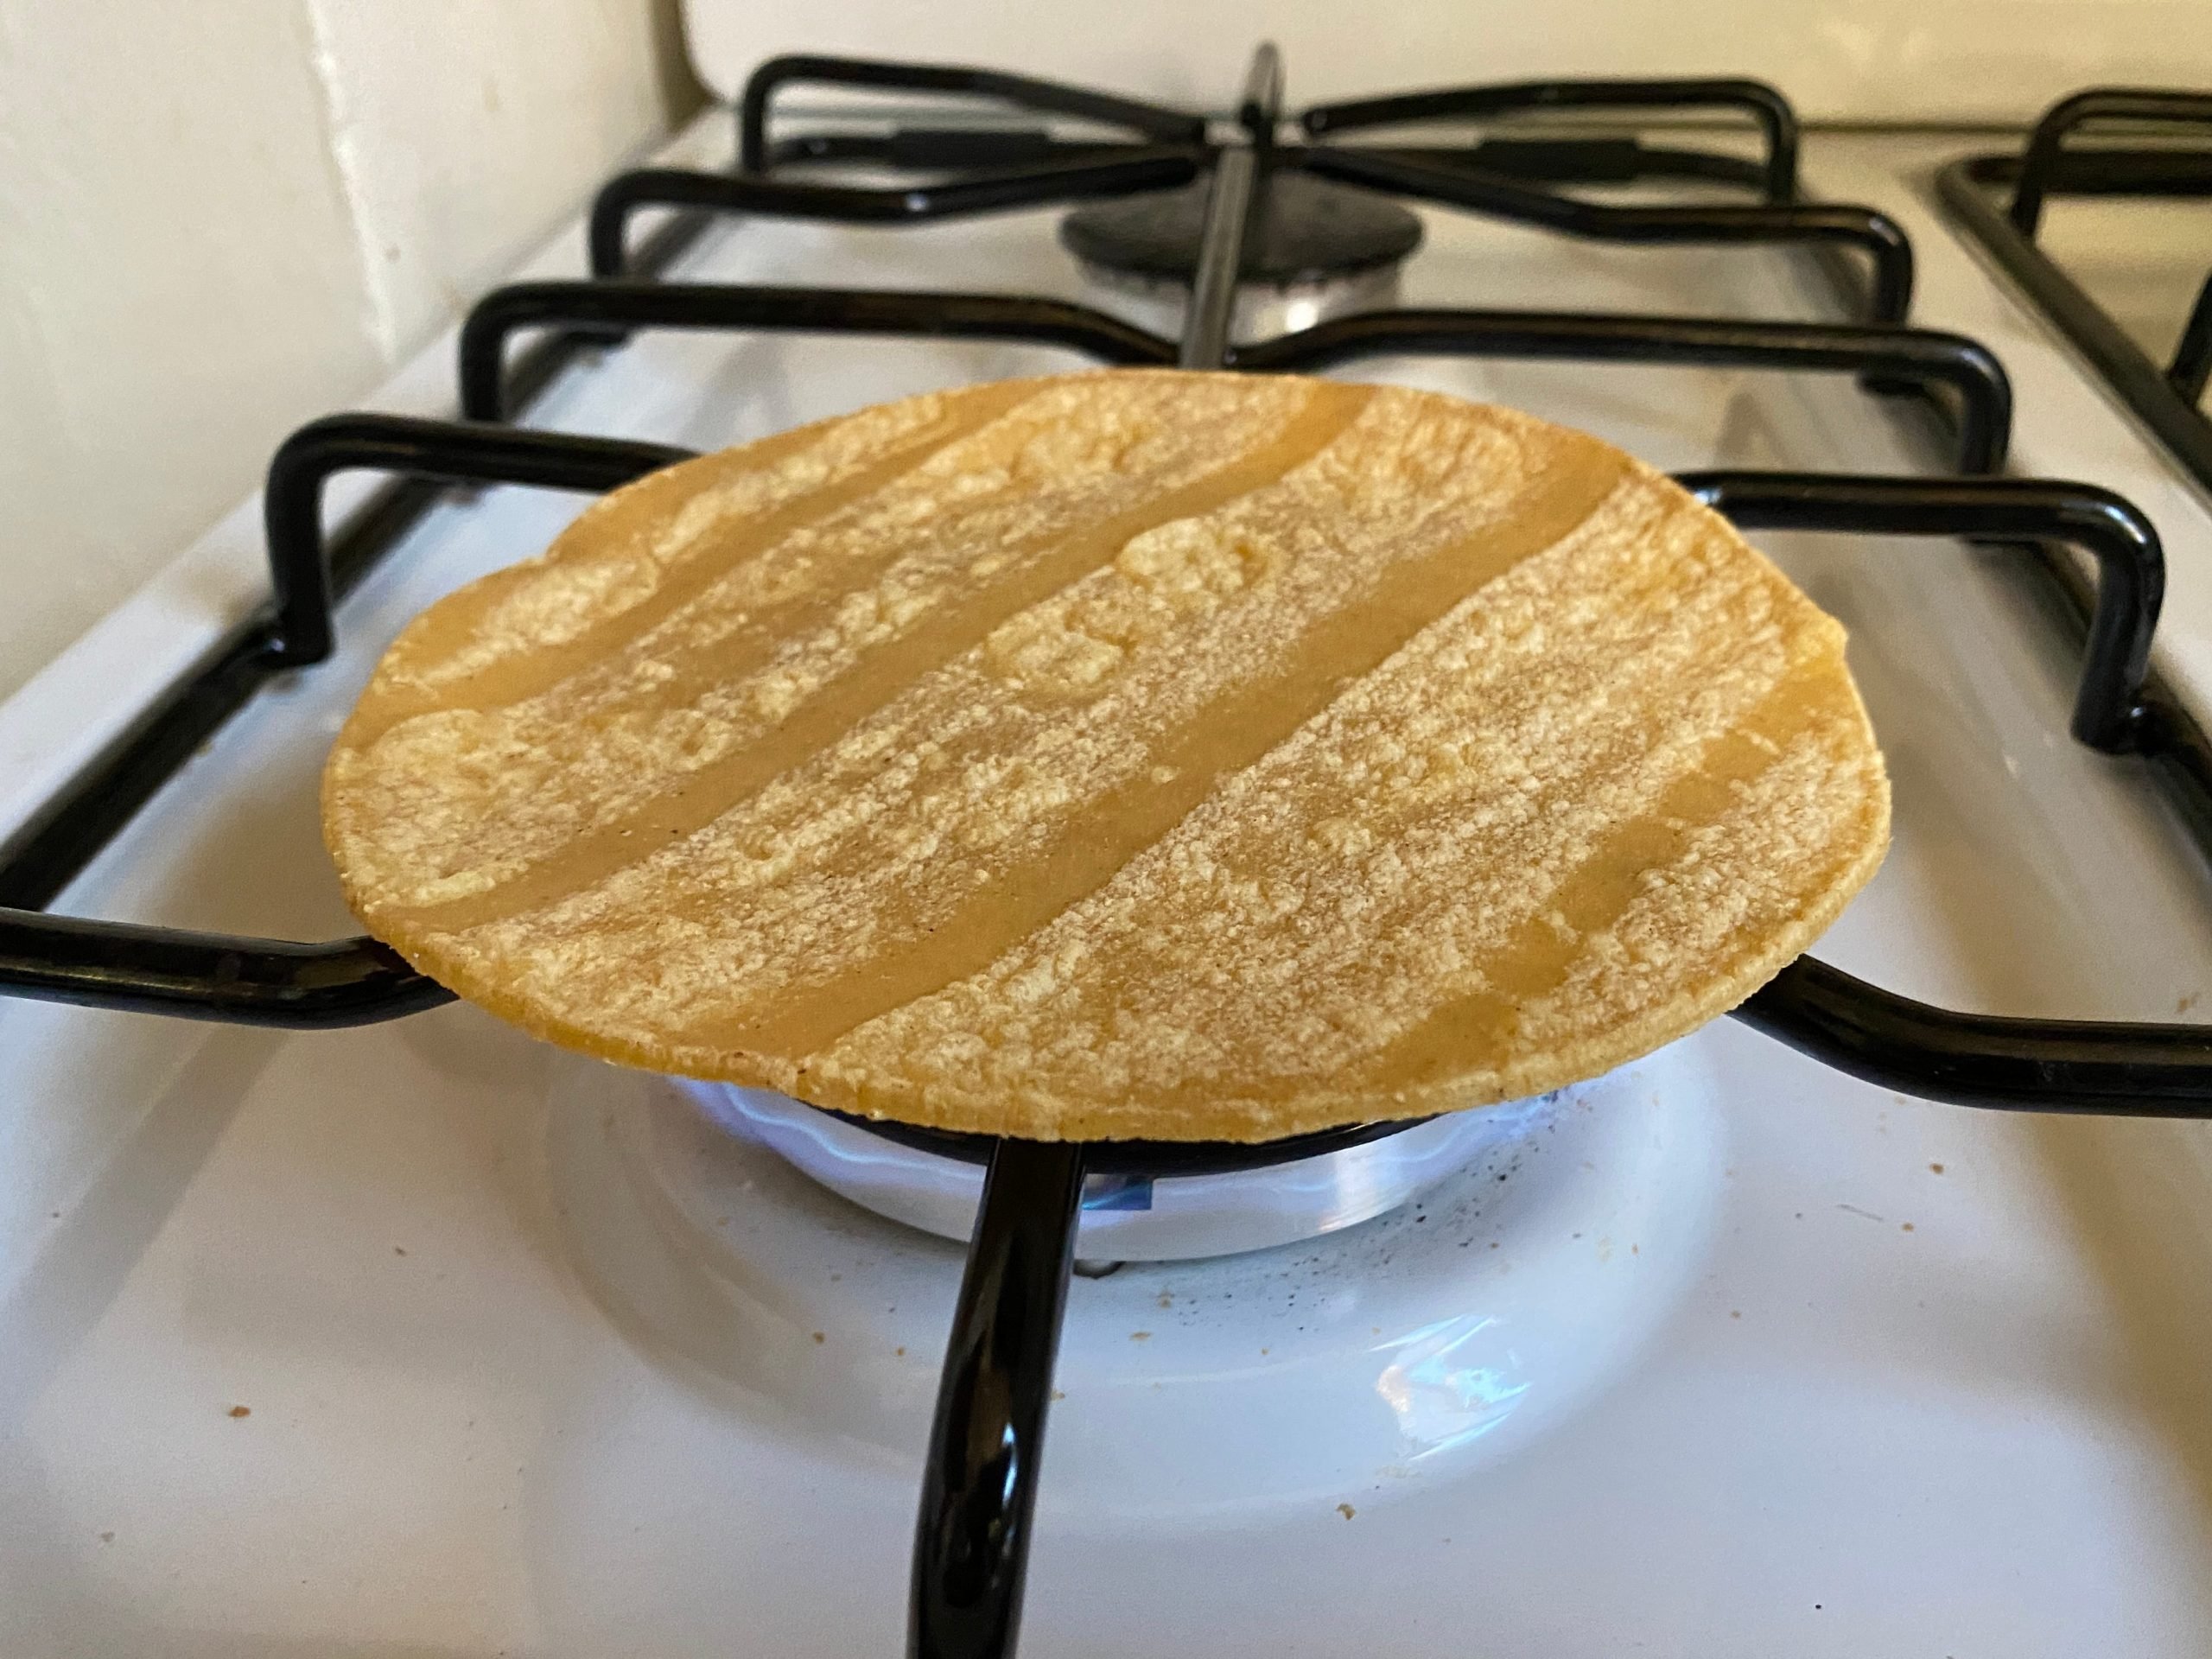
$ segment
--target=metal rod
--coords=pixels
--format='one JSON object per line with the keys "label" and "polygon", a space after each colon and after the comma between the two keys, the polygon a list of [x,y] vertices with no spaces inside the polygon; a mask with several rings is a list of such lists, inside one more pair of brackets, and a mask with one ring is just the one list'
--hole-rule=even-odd
{"label": "metal rod", "polygon": [[1210,188],[1205,220],[1192,283],[1189,311],[1178,353],[1179,365],[1187,368],[1219,369],[1226,363],[1246,226],[1258,172],[1256,155],[1249,147],[1230,146],[1219,152]]}
{"label": "metal rod", "polygon": [[2137,753],[2144,745],[2141,701],[2152,642],[2163,601],[2164,570],[2160,539],[2148,519],[2124,499],[2091,485],[2029,479],[1917,480],[1834,474],[1709,472],[1683,474],[1679,482],[1743,529],[1790,529],[1879,535],[1938,536],[2002,541],[2059,541],[2078,547],[2097,559],[2100,577],[2071,728],[2079,741],[2107,753]]}
{"label": "metal rod", "polygon": [[1736,1018],[1825,1064],[1878,1086],[1955,1104],[2064,1113],[2204,1118],[2212,1104],[2212,1027],[2049,1020],[1953,1012],[1912,1001],[1809,958],[1800,958],[1736,1010]]}
{"label": "metal rod", "polygon": [[2008,446],[2012,406],[2011,386],[1999,361],[1970,338],[1930,330],[1696,318],[1506,311],[1393,309],[1332,318],[1290,334],[1235,347],[1230,360],[1237,368],[1259,372],[1310,371],[1365,357],[1414,352],[1502,359],[1726,366],[1786,372],[1847,372],[1888,385],[1950,388],[1957,398],[1955,467],[1962,474],[1992,474],[2002,464]]}
{"label": "metal rod", "polygon": [[2202,486],[2212,490],[2212,421],[2181,395],[2172,381],[2096,303],[1999,208],[1989,192],[2017,177],[2018,159],[2008,156],[1976,156],[1947,165],[1936,176],[1942,203],[2082,353],[2113,389]]}
{"label": "metal rod", "polygon": [[1188,313],[1178,356],[1180,367],[1217,369],[1227,364],[1236,289],[1256,201],[1263,187],[1262,152],[1256,136],[1263,128],[1270,140],[1279,112],[1282,80],[1280,56],[1272,43],[1264,43],[1255,51],[1240,100],[1239,118],[1247,130],[1247,143],[1225,146],[1216,153]]}
{"label": "metal rod", "polygon": [[1237,118],[1255,148],[1264,149],[1273,145],[1281,118],[1284,87],[1284,69],[1279,48],[1271,41],[1262,42],[1255,51],[1238,104]]}
{"label": "metal rod", "polygon": [[1313,137],[1363,129],[1440,120],[1478,121],[1535,111],[1729,109],[1747,115],[1761,129],[1765,157],[1754,173],[1769,200],[1783,203],[1796,197],[1798,142],[1797,118],[1785,97],[1771,85],[1751,79],[1713,79],[1537,81],[1440,89],[1314,106],[1300,116],[1302,130]]}
{"label": "metal rod", "polygon": [[390,948],[369,938],[311,944],[200,933],[0,908],[0,993],[50,1001],[230,1023],[301,1029],[323,1029],[374,1022],[410,1014],[453,1000],[452,994],[412,969]]}
{"label": "metal rod", "polygon": [[1196,145],[1204,142],[1206,125],[1204,117],[1060,82],[965,66],[918,64],[822,55],[791,54],[769,59],[755,70],[744,88],[740,106],[740,168],[747,173],[763,173],[769,156],[766,136],[771,100],[782,86],[801,83],[989,97],[1022,109],[1093,121],[1141,133],[1156,143]]}
{"label": "metal rod", "polygon": [[372,413],[326,416],[298,429],[280,446],[270,463],[264,493],[264,526],[276,599],[276,631],[269,650],[270,661],[289,668],[320,662],[333,648],[333,599],[321,519],[321,493],[329,478],[341,470],[371,469],[447,481],[516,483],[564,490],[601,493],[691,455],[693,452],[664,445],[524,430],[492,423],[448,423]]}
{"label": "metal rod", "polygon": [[1106,159],[1151,148],[1122,140],[1061,140],[1045,129],[923,127],[898,127],[885,132],[801,132],[769,145],[767,173],[786,166],[858,162],[899,168],[945,170],[1027,168],[1061,161]]}
{"label": "metal rod", "polygon": [[588,242],[592,275],[603,278],[625,274],[628,220],[641,209],[657,207],[838,223],[893,225],[961,217],[1175,187],[1196,178],[1200,162],[1191,149],[1135,149],[890,188],[789,182],[755,175],[721,174],[677,168],[645,168],[616,175],[595,196],[588,223]]}
{"label": "metal rod", "polygon": [[1080,1143],[999,1140],[988,1166],[953,1323],[931,1433],[916,1532],[910,1596],[909,1651],[913,1659],[1004,1659],[1013,1652],[1019,1621],[1052,1382],[1081,1209],[1084,1150]]}
{"label": "metal rod", "polygon": [[2177,396],[2193,407],[2201,400],[2212,373],[2212,275],[2208,275],[2182,333],[2167,377]]}
{"label": "metal rod", "polygon": [[2212,92],[2124,88],[2095,88],[2078,92],[2051,106],[2036,124],[2025,148],[2008,214],[2014,227],[2031,238],[2037,230],[2044,201],[2060,173],[2063,143],[2068,133],[2091,121],[2189,124],[2212,128]]}
{"label": "metal rod", "polygon": [[842,334],[966,338],[1063,346],[1109,365],[1172,364],[1175,345],[1099,311],[1058,300],[1021,296],[616,281],[532,283],[494,289],[473,308],[460,334],[459,362],[462,411],[471,420],[500,420],[505,410],[504,360],[508,340],[519,330],[568,326],[626,334],[636,328],[820,332]]}
{"label": "metal rod", "polygon": [[1637,137],[1590,137],[1536,138],[1491,137],[1466,146],[1398,144],[1370,147],[1374,152],[1433,164],[1462,166],[1526,183],[1560,184],[1627,184],[1656,178],[1706,180],[1742,186],[1764,197],[1770,184],[1766,163],[1751,158],[1647,143]]}
{"label": "metal rod", "polygon": [[1617,206],[1584,200],[1466,167],[1422,162],[1380,149],[1318,144],[1296,152],[1295,163],[1319,176],[1453,206],[1591,239],[1656,245],[1798,244],[1853,248],[1869,257],[1874,270],[1867,306],[1872,321],[1902,323],[1909,308],[1914,277],[1910,242],[1895,219],[1876,209],[1842,204],[1723,204],[1693,206]]}
{"label": "metal rod", "polygon": [[[2045,195],[2107,198],[2202,197],[2212,194],[2212,147],[2187,148],[2100,148],[2065,151],[2044,185]],[[2021,157],[2010,155],[1986,155],[1970,158],[1982,182],[2012,189],[2023,173]]]}

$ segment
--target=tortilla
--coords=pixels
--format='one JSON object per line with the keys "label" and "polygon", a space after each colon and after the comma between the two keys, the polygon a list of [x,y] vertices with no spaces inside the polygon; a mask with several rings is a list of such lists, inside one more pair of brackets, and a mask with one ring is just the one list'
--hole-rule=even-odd
{"label": "tortilla", "polygon": [[667,468],[594,504],[541,556],[463,588],[410,623],[378,668],[326,769],[325,835],[363,924],[441,983],[550,1040],[633,1066],[769,1087],[834,1109],[957,1129],[1036,1137],[1251,1141],[1522,1097],[1604,1072],[1725,1013],[1808,946],[1876,869],[1888,842],[1888,783],[1834,621],[1713,513],[1661,474],[1596,439],[1518,413],[1421,391],[1297,378],[1147,369],[985,385],[893,403]]}

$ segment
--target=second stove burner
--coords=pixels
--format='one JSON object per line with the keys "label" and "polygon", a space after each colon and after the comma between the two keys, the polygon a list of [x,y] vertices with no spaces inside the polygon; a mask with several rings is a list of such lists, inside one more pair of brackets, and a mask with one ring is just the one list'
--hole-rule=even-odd
{"label": "second stove burner", "polygon": [[[1419,245],[1421,225],[1414,213],[1370,193],[1292,173],[1273,175],[1245,247],[1240,277],[1246,283],[1287,288],[1357,276],[1397,264]],[[1060,240],[1084,264],[1125,276],[1189,283],[1195,270],[1209,187],[1204,180],[1178,190],[1148,193],[1091,205],[1070,213],[1060,224]]]}
{"label": "second stove burner", "polygon": [[[1720,1083],[1698,1037],[1580,1087],[1539,1122],[1478,1149],[1414,1203],[1306,1243],[1202,1261],[1141,1262],[1072,1287],[1053,1381],[1072,1408],[1054,1423],[1040,1509],[1058,1534],[1084,1525],[1325,1516],[1349,1495],[1360,1510],[1426,1492],[1514,1458],[1635,1367],[1687,1314],[1712,1319],[1714,1224],[1729,1212]],[[921,1459],[960,1265],[958,1247],[867,1213],[804,1174],[709,1085],[685,1084],[559,1055],[550,1068],[543,1163],[549,1222],[580,1280],[644,1357],[697,1402],[686,1433],[801,1432],[833,1459],[873,1458],[886,1503],[905,1502],[890,1484]],[[849,1163],[846,1179],[897,1181],[896,1159],[873,1176]],[[1085,1222],[1143,1219],[1100,1205]],[[1472,1128],[1493,1108],[1459,1115]]]}
{"label": "second stove burner", "polygon": [[[1230,334],[1237,341],[1274,338],[1344,314],[1389,306],[1395,302],[1400,264],[1422,239],[1420,219],[1405,208],[1367,192],[1292,173],[1274,175],[1247,240]],[[1208,182],[1130,197],[1079,208],[1062,221],[1059,238],[1103,293],[1103,303],[1134,323],[1172,338],[1182,332],[1202,231]]]}

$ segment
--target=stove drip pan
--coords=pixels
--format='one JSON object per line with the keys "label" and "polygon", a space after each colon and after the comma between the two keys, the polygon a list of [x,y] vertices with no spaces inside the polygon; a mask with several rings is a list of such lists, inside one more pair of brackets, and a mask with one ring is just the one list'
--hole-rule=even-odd
{"label": "stove drip pan", "polygon": [[[1341,1502],[1359,1509],[1435,1487],[1511,1457],[1628,1376],[1711,1271],[1710,1240],[1726,1181],[1717,1078],[1703,1034],[1567,1093],[1478,1150],[1395,1209],[1306,1242],[1186,1261],[1141,1261],[1072,1285],[1054,1378],[1049,1469],[1039,1501],[1042,1524],[1065,1536],[1106,1535],[1131,1523],[1230,1524],[1303,1509],[1334,1526]],[[686,1380],[728,1433],[804,1435],[821,1458],[880,1484],[880,1502],[910,1513],[964,1259],[960,1244],[860,1208],[804,1173],[722,1103],[646,1074],[565,1058],[550,1082],[546,1167],[557,1234],[581,1283],[646,1363]],[[1491,1108],[1440,1121],[1476,1131]]]}
{"label": "stove drip pan", "polygon": [[[1302,1241],[1357,1224],[1396,1208],[1479,1156],[1535,1131],[1560,1107],[1560,1094],[1433,1118],[1306,1157],[1218,1173],[1184,1176],[1095,1173],[1086,1179],[1077,1255],[1084,1261],[1165,1261],[1227,1255]],[[982,1185],[982,1165],[902,1142],[897,1136],[764,1090],[674,1079],[712,1119],[770,1147],[819,1184],[879,1216],[957,1242],[969,1238]]]}

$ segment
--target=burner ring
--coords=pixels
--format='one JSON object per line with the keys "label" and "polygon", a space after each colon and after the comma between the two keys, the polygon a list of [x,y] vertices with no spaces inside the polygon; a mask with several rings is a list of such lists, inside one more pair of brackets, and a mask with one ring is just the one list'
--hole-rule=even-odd
{"label": "burner ring", "polygon": [[[1414,1135],[1478,1135],[1415,1204],[1287,1249],[1206,1259],[1122,1256],[1116,1226],[1145,1212],[1099,1205],[1084,1215],[1109,1229],[1080,1255],[1130,1263],[1120,1274],[1074,1287],[1053,1376],[1083,1411],[1059,1422],[1039,1510],[1057,1529],[1211,1516],[1309,1517],[1408,1463],[1422,1479],[1382,1483],[1406,1497],[1476,1474],[1519,1453],[1624,1376],[1694,1298],[1712,1265],[1710,1239],[1726,1211],[1726,1125],[1718,1073],[1694,1039],[1599,1079],[1515,1133],[1480,1139],[1486,1107],[1436,1120]],[[855,1209],[730,1115],[721,1085],[686,1084],[562,1055],[547,1078],[543,1194],[556,1247],[645,1364],[671,1374],[717,1421],[778,1426],[919,1465],[961,1257],[958,1245]],[[842,1139],[849,1127],[816,1114],[812,1126]]]}
{"label": "burner ring", "polygon": [[[1400,1120],[1378,1120],[1258,1143],[1124,1141],[1089,1142],[1084,1165],[1087,1173],[1159,1179],[1173,1179],[1228,1173],[1275,1166],[1347,1149],[1415,1127],[1429,1118],[1416,1117]],[[996,1137],[942,1129],[816,1108],[830,1116],[899,1145],[981,1166],[988,1163]]]}
{"label": "burner ring", "polygon": [[[1244,250],[1240,282],[1282,288],[1341,280],[1396,265],[1420,245],[1422,223],[1413,213],[1369,191],[1333,184],[1296,171],[1273,174]],[[1147,193],[1087,206],[1067,215],[1058,226],[1061,243],[1084,264],[1122,275],[1189,283],[1195,270],[1210,185],[1203,180],[1176,190]]]}
{"label": "burner ring", "polygon": [[[1080,1255],[1100,1261],[1197,1259],[1313,1238],[1391,1211],[1487,1152],[1528,1139],[1561,1111],[1564,1092],[1419,1120],[1361,1123],[1263,1143],[1102,1141],[1087,1143]],[[882,1217],[951,1240],[972,1234],[992,1137],[953,1134],[825,1111],[768,1090],[673,1078],[708,1121],[772,1151],[816,1183]]]}

